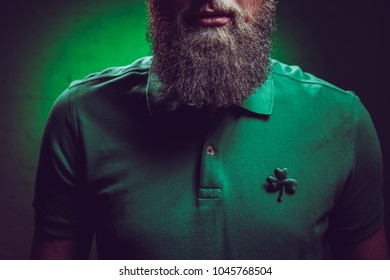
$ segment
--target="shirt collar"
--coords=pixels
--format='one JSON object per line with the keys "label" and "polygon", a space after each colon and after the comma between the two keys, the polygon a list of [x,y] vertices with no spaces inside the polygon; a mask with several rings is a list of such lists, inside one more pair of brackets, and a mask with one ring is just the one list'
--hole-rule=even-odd
{"label": "shirt collar", "polygon": [[273,107],[274,95],[274,82],[272,76],[272,70],[269,75],[267,80],[251,95],[243,102],[240,106],[245,109],[256,114],[263,115],[271,115]]}
{"label": "shirt collar", "polygon": [[[274,94],[274,82],[272,76],[272,72],[271,70],[268,78],[261,87],[254,91],[255,92],[246,99],[240,106],[246,110],[259,115],[271,115],[273,106]],[[151,115],[166,112],[174,111],[176,109],[180,106],[179,102],[162,96],[162,85],[158,79],[156,75],[149,70],[149,73],[146,90],[146,100],[150,116]]]}

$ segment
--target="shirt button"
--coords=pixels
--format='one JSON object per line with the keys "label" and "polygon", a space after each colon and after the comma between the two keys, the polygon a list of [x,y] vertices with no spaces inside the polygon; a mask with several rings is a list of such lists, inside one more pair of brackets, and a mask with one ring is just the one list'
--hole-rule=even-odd
{"label": "shirt button", "polygon": [[210,146],[207,147],[207,154],[211,156],[213,156],[215,153],[214,147],[210,145]]}

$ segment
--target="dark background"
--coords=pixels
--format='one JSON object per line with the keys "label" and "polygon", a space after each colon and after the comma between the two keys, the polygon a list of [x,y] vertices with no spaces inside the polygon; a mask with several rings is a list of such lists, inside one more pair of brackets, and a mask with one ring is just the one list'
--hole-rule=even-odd
{"label": "dark background", "polygon": [[[14,1],[2,6],[0,13],[0,61],[1,65],[0,90],[0,259],[28,259],[33,225],[33,211],[31,206],[36,165],[43,128],[52,103],[70,81],[111,66],[128,64],[138,57],[150,54],[148,45],[145,41],[145,8],[142,0],[91,0]],[[274,57],[284,62],[301,66],[304,70],[322,78],[342,88],[355,91],[371,114],[381,142],[384,160],[386,215],[386,223],[390,233],[390,221],[389,160],[389,137],[388,133],[389,105],[388,101],[390,76],[389,35],[389,10],[387,1],[343,1],[307,0],[285,1],[281,0],[278,9],[278,29],[274,36]]]}
{"label": "dark background", "polygon": [[[280,1],[278,17],[280,35],[290,39],[290,35],[285,36],[292,30],[291,41],[296,48],[293,55],[286,58],[289,63],[301,65],[304,70],[312,73],[344,89],[349,89],[355,91],[367,108],[371,115],[381,143],[384,165],[385,222],[388,234],[388,240],[390,240],[390,192],[389,188],[390,180],[388,175],[390,163],[390,142],[389,133],[390,105],[389,98],[390,90],[388,85],[390,81],[390,23],[389,19],[390,15],[389,1],[311,1],[302,0],[298,1]],[[281,46],[288,47],[288,43]]]}

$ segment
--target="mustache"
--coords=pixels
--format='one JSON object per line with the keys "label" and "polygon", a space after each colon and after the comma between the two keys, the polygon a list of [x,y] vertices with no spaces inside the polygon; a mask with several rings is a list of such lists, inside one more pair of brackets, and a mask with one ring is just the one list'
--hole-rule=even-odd
{"label": "mustache", "polygon": [[193,1],[189,4],[183,7],[178,13],[178,19],[188,21],[192,20],[195,18],[205,14],[227,15],[235,19],[243,17],[243,13],[239,5],[234,2],[230,1],[222,0],[215,0],[210,5],[210,1]]}

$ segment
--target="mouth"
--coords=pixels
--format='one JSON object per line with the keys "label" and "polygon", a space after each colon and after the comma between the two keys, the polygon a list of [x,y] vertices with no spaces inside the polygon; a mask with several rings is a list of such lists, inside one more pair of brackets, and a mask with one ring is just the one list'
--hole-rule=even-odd
{"label": "mouth", "polygon": [[204,27],[214,27],[223,26],[227,24],[231,21],[232,17],[232,15],[228,13],[213,11],[211,12],[201,12],[197,14],[194,18],[194,23],[199,26]]}

